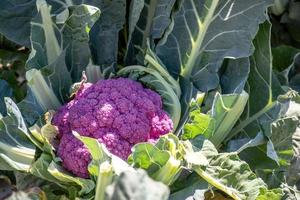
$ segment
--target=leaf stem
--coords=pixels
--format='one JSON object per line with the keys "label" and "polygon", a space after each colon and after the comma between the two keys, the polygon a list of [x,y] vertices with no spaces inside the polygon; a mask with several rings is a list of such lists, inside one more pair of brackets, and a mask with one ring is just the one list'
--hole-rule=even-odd
{"label": "leaf stem", "polygon": [[235,200],[243,200],[233,191],[232,191],[227,187],[223,184],[219,182],[210,175],[203,170],[199,167],[195,167],[197,168],[194,168],[195,172],[201,177],[205,180],[211,185],[224,192],[234,199]]}
{"label": "leaf stem", "polygon": [[112,166],[109,162],[105,162],[100,165],[100,167],[99,172],[97,180],[96,190],[95,199],[98,200],[105,200],[105,193],[106,187],[112,183],[113,175],[113,170]]}

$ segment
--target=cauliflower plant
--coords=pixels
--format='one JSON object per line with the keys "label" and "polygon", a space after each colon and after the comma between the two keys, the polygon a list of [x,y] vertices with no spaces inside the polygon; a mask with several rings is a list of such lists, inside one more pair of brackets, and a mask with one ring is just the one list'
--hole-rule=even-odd
{"label": "cauliflower plant", "polygon": [[84,136],[95,138],[100,142],[105,145],[110,152],[119,157],[126,160],[130,153],[132,146],[138,143],[156,140],[159,136],[170,132],[173,128],[173,124],[167,113],[162,108],[162,101],[160,95],[149,89],[144,88],[142,84],[126,78],[116,78],[118,79],[101,80],[94,84],[88,83],[84,83],[70,102],[60,108],[54,117],[52,123],[58,127],[59,131],[58,137],[60,141],[57,153],[61,159],[64,167],[79,177],[87,178],[88,174],[87,167],[91,159],[90,155],[87,149],[78,139],[73,136],[72,131],[73,130]]}

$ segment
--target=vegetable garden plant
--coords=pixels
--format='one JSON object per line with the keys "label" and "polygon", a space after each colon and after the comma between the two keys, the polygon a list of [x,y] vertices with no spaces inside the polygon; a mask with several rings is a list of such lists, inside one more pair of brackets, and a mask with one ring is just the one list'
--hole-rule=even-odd
{"label": "vegetable garden plant", "polygon": [[[299,199],[300,175],[299,158],[300,136],[299,121],[300,111],[296,68],[299,49],[293,47],[271,46],[272,32],[268,9],[278,15],[283,12],[283,2],[267,0],[64,0],[1,0],[0,5],[0,33],[9,41],[28,49],[29,55],[13,59],[27,59],[25,66],[26,88],[23,96],[16,94],[19,89],[0,75],[0,91],[0,198],[17,199],[42,199],[151,200],[232,199],[236,200]],[[279,60],[286,50],[285,61]],[[0,52],[0,60],[7,52]]]}

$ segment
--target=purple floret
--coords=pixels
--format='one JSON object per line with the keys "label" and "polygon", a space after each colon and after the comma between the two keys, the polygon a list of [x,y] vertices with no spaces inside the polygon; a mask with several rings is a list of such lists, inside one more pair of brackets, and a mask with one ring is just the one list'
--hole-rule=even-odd
{"label": "purple floret", "polygon": [[173,128],[173,124],[167,113],[162,108],[162,101],[160,95],[153,91],[145,88],[139,83],[129,79],[123,78],[116,78],[118,79],[101,80],[94,84],[85,83],[76,94],[74,99],[59,109],[55,115],[52,123],[59,128],[59,134],[60,144],[58,148],[58,155],[62,160],[64,167],[79,177],[88,178],[87,166],[91,159],[88,151],[84,145],[72,135],[72,130],[77,131],[80,135],[95,138],[100,142],[105,145],[110,152],[119,157],[126,160],[130,154],[132,146],[141,142],[153,142],[162,135],[169,133]]}
{"label": "purple floret", "polygon": [[90,154],[86,147],[83,144],[83,143],[76,138],[71,134],[64,134],[61,138],[57,153],[60,158],[62,158],[63,162],[63,167],[67,169],[78,176],[84,178],[88,177],[87,167],[91,159]]}

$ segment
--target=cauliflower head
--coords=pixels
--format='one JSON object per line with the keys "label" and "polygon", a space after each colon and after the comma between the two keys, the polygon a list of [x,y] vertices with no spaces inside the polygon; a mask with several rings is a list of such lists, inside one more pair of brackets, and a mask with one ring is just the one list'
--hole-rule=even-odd
{"label": "cauliflower head", "polygon": [[60,140],[57,153],[62,160],[63,166],[74,174],[80,177],[87,178],[88,174],[87,167],[91,159],[89,152],[82,142],[73,136],[72,131],[77,131],[80,135],[94,138],[106,146],[111,153],[125,160],[130,155],[132,146],[138,143],[156,140],[161,135],[166,134],[173,130],[173,125],[172,121],[168,115],[162,108],[162,101],[160,95],[153,91],[143,87],[141,83],[125,78],[119,78],[115,79],[101,80],[94,84],[88,83],[84,83],[70,102],[60,108],[56,113],[52,121],[52,123],[58,127],[59,131],[58,139]]}

